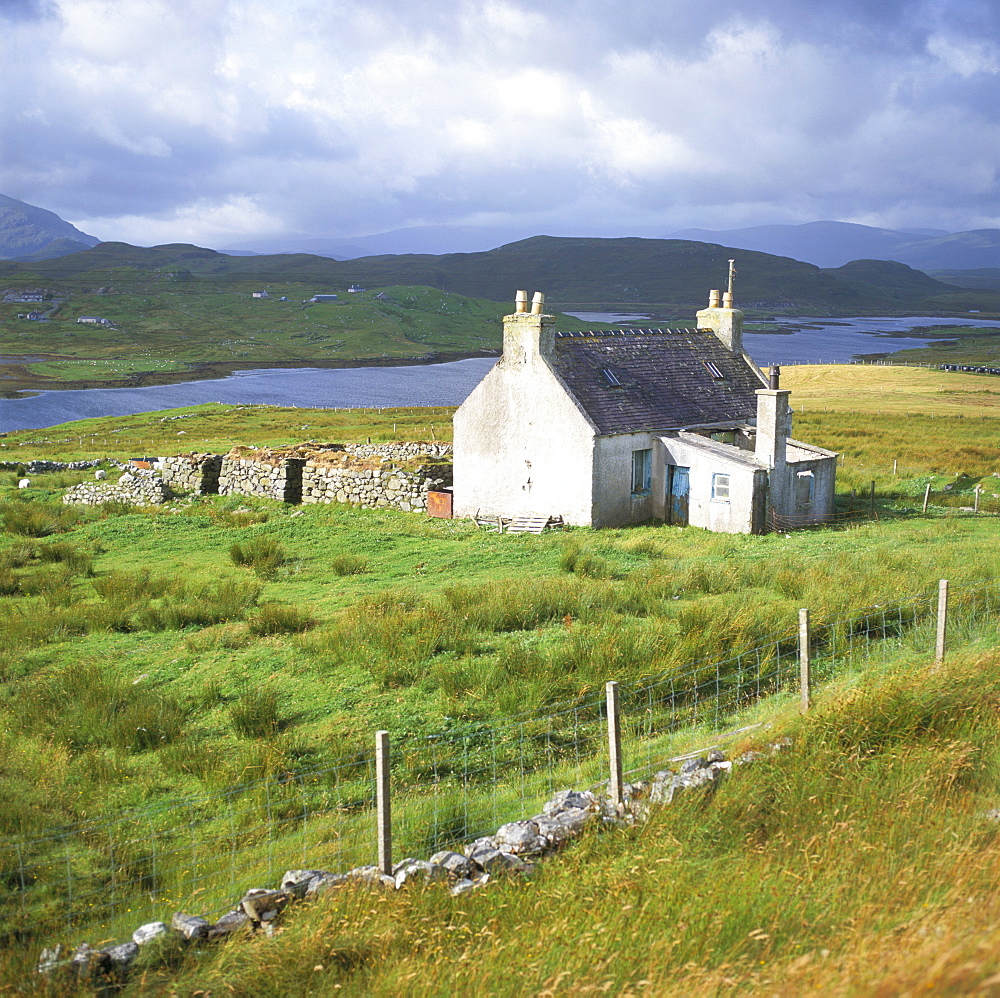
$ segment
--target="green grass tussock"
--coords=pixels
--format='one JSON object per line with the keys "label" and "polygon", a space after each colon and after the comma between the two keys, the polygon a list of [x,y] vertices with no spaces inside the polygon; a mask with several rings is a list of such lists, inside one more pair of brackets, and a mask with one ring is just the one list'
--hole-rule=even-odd
{"label": "green grass tussock", "polygon": [[234,565],[251,568],[261,579],[273,579],[286,560],[286,553],[284,548],[274,537],[263,535],[235,543],[229,549],[230,559]]}

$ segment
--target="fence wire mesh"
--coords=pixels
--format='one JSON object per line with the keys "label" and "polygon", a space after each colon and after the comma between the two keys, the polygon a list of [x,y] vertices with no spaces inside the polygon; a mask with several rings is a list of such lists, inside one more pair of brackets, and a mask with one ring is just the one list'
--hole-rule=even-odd
{"label": "fence wire mesh", "polygon": [[[0,938],[17,938],[19,925],[31,924],[33,936],[85,927],[106,937],[127,936],[140,922],[163,918],[180,909],[210,916],[224,911],[250,887],[275,887],[285,868],[344,870],[376,862],[373,744],[335,766],[232,786],[221,792],[7,839],[0,846]],[[506,724],[470,723],[456,731],[394,741],[391,754],[394,856],[427,858],[436,851],[492,832],[506,822],[533,815],[557,789],[595,787],[608,779],[606,702],[602,689],[544,715],[515,717]],[[647,677],[642,683],[619,686],[624,771],[634,779],[663,767],[671,755],[674,735],[702,728],[707,738],[733,724],[768,696],[799,691],[798,628],[791,626],[760,644],[723,659]],[[938,598],[922,595],[812,623],[812,676],[817,683],[909,648],[924,656],[932,646]],[[994,583],[951,589],[948,632],[958,640],[974,637],[1000,610],[1000,589]]]}

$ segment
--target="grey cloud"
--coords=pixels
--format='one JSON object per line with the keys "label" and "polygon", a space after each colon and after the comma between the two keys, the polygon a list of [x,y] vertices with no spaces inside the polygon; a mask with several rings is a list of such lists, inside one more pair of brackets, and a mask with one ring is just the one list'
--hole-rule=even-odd
{"label": "grey cloud", "polygon": [[25,21],[40,20],[55,17],[57,13],[56,3],[52,0],[0,0],[0,18],[10,21]]}
{"label": "grey cloud", "polygon": [[[415,0],[413,4],[251,0],[174,0],[158,16],[152,3],[121,0],[109,44],[53,29],[51,6],[8,0],[0,11],[19,9],[18,51],[32,53],[2,70],[10,97],[0,109],[0,191],[82,219],[142,216],[168,227],[175,215],[178,240],[202,212],[244,201],[286,231],[345,237],[378,229],[491,217],[569,228],[708,225],[835,217],[964,228],[996,217],[997,74],[994,63],[1000,5],[982,0],[757,0],[629,2],[611,10],[605,0]],[[216,224],[222,242],[233,211],[190,232],[205,241]],[[71,13],[77,0],[61,0],[62,13]]]}

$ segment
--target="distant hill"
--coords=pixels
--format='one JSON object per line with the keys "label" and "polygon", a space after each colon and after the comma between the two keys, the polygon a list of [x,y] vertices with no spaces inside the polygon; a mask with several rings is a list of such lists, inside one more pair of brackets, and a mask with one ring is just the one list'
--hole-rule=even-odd
{"label": "distant hill", "polygon": [[[101,243],[94,248],[57,259],[31,263],[30,270],[51,280],[82,280],[95,285],[126,281],[128,272],[187,271],[194,276],[222,283],[232,280],[253,281],[265,286],[269,280],[308,283],[318,292],[340,289],[354,282],[370,288],[392,285],[422,285],[467,296],[501,302],[512,301],[516,289],[545,291],[554,307],[621,305],[656,307],[690,315],[705,303],[707,290],[723,286],[730,257],[737,259],[737,300],[745,306],[764,310],[831,311],[847,314],[892,309],[951,311],[1000,309],[1000,297],[993,292],[968,290],[939,282],[902,264],[862,259],[842,268],[826,269],[785,257],[686,240],[568,238],[537,236],[482,253],[431,255],[382,255],[342,262],[307,254],[236,257],[181,243],[142,249],[122,243]],[[16,264],[0,265],[0,279],[15,279]]]}
{"label": "distant hill", "polygon": [[935,270],[927,271],[928,275],[937,280],[960,287],[987,289],[1000,291],[1000,267],[965,270]]}
{"label": "distant hill", "polygon": [[49,259],[80,251],[98,244],[100,240],[81,231],[52,212],[0,194],[0,259],[32,261]]}
{"label": "distant hill", "polygon": [[897,231],[844,222],[819,221],[800,225],[771,225],[719,231],[688,229],[673,233],[672,237],[718,243],[779,255],[788,256],[827,268],[835,268],[857,259],[894,260],[922,270],[935,269],[971,269],[1000,266],[1000,229],[986,229],[955,233],[933,230]]}

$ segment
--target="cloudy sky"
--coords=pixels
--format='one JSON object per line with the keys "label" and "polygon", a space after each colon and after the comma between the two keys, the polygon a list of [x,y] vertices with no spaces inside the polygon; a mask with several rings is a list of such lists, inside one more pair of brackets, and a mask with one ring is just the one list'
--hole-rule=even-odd
{"label": "cloudy sky", "polygon": [[1000,226],[997,167],[1000,138],[1000,3],[993,0],[264,0],[0,0],[0,192],[55,211],[94,236],[142,244],[181,241],[219,247],[263,235],[343,238],[409,226],[449,224],[498,227],[527,234],[667,234],[677,229],[836,219],[890,227],[934,227],[952,230]]}

